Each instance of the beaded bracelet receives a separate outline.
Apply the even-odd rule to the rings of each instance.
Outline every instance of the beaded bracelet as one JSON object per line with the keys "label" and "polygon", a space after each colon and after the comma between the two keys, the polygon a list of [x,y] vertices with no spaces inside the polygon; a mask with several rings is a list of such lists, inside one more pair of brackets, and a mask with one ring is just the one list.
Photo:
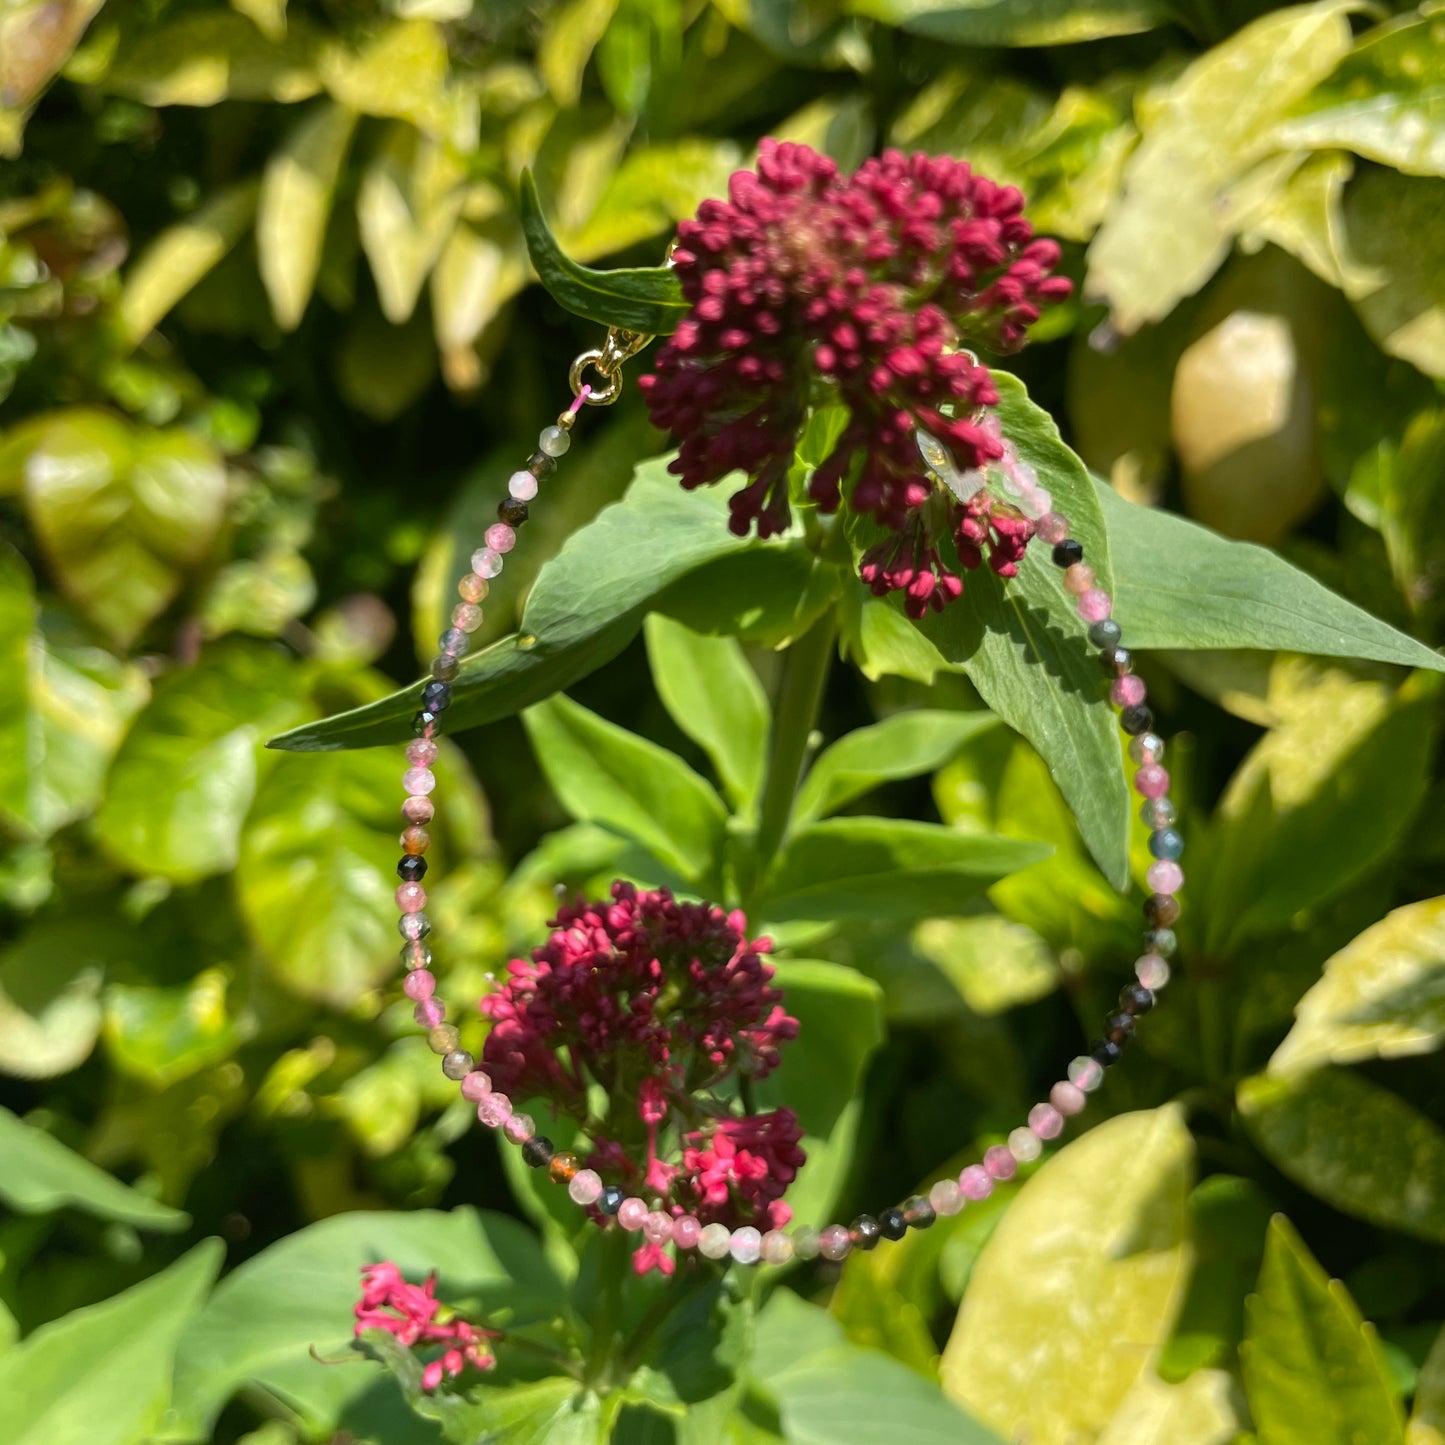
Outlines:
{"label": "beaded bracelet", "polygon": [[[986,1198],[1062,1133],[1067,1118],[1080,1114],[1169,980],[1183,876],[1178,860],[1184,848],[1163,762],[1164,746],[1112,609],[1067,521],[1005,440],[1002,460],[1004,488],[1047,546],[1102,663],[1136,769],[1132,783],[1143,800],[1141,816],[1150,830],[1144,951],[1135,964],[1136,981],[1121,990],[1117,1010],[1105,1020],[1102,1035],[1006,1139],[986,1150],[981,1161],[894,1207],[841,1224],[767,1230],[701,1222],[691,1214],[674,1216],[605,1181],[570,1152],[560,1151],[492,1083],[450,1025],[431,970],[425,878],[438,732],[469,637],[482,624],[482,604],[529,515],[529,506],[570,446],[572,429],[583,405],[608,405],[620,394],[620,365],[652,338],[614,328],[603,348],[578,356],[570,372],[574,401],[539,435],[537,451],[508,480],[508,494],[458,585],[459,598],[430,669],[406,754],[403,855],[397,866],[403,963],[408,971],[403,988],[447,1078],[456,1082],[482,1123],[520,1147],[524,1161],[566,1187],[571,1198],[650,1242],[746,1265],[815,1258],[841,1262],[853,1249],[872,1250],[880,1239],[895,1240]],[[937,442],[919,439],[925,462],[938,465]],[[596,388],[581,380],[591,365],[604,383]],[[983,474],[965,474],[964,485],[983,486]]]}

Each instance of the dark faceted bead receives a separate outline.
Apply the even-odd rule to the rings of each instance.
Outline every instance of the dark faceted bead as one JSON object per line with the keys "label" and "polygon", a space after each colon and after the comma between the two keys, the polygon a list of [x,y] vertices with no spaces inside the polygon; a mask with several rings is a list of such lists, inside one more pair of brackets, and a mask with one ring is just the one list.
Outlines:
{"label": "dark faceted bead", "polygon": [[1119,997],[1120,1008],[1125,1013],[1136,1017],[1149,1013],[1155,1002],[1153,991],[1138,982],[1125,986]]}
{"label": "dark faceted bead", "polygon": [[1117,644],[1121,640],[1122,632],[1118,623],[1111,618],[1093,624],[1090,628],[1087,635],[1091,643],[1096,647],[1103,648]]}
{"label": "dark faceted bead", "polygon": [[1160,928],[1146,932],[1143,937],[1145,950],[1157,953],[1166,959],[1174,955],[1177,949],[1177,937],[1170,928]]}
{"label": "dark faceted bead", "polygon": [[438,722],[438,716],[435,712],[424,710],[417,713],[414,717],[412,727],[414,736],[423,737],[428,729],[435,729]]}
{"label": "dark faceted bead", "polygon": [[1120,713],[1120,724],[1124,731],[1133,737],[1153,729],[1154,721],[1153,713],[1146,705],[1140,704],[1123,708]]}
{"label": "dark faceted bead", "polygon": [[1111,1066],[1122,1057],[1123,1049],[1119,1043],[1106,1039],[1102,1039],[1095,1042],[1091,1047],[1089,1053],[1091,1058],[1106,1068]]}
{"label": "dark faceted bead", "polygon": [[883,1210],[878,1217],[878,1227],[883,1238],[892,1241],[901,1240],[907,1232],[908,1222],[902,1209],[897,1206]]}
{"label": "dark faceted bead", "polygon": [[522,1158],[529,1167],[539,1168],[550,1163],[555,1152],[552,1142],[544,1136],[535,1135],[523,1143],[521,1147]]}
{"label": "dark faceted bead", "polygon": [[432,677],[440,681],[449,682],[459,674],[460,666],[458,658],[447,654],[440,654],[432,659],[429,669]]}
{"label": "dark faceted bead", "polygon": [[428,867],[427,860],[419,855],[409,854],[403,856],[399,861],[396,868],[397,875],[405,882],[418,882],[425,876]]}
{"label": "dark faceted bead", "polygon": [[521,527],[529,518],[529,509],[525,501],[508,496],[499,504],[497,514],[500,521],[514,528]]}
{"label": "dark faceted bead", "polygon": [[557,466],[556,460],[540,450],[531,455],[526,463],[526,469],[539,479],[549,477],[555,473]]}
{"label": "dark faceted bead", "polygon": [[1100,656],[1101,665],[1106,673],[1117,676],[1123,676],[1131,672],[1133,667],[1133,657],[1130,649],[1118,644],[1102,649]]}
{"label": "dark faceted bead", "polygon": [[626,1197],[625,1191],[620,1187],[614,1184],[605,1185],[596,1203],[596,1207],[605,1215],[615,1215]]}
{"label": "dark faceted bead", "polygon": [[434,680],[425,686],[422,693],[422,700],[425,707],[437,715],[450,705],[452,698],[452,689],[448,682],[441,680]]}
{"label": "dark faceted bead", "polygon": [[907,1224],[916,1229],[926,1229],[936,1221],[936,1213],[928,1200],[920,1196],[911,1196],[902,1207],[903,1214]]}
{"label": "dark faceted bead", "polygon": [[1146,920],[1153,925],[1169,928],[1176,922],[1180,914],[1180,904],[1177,895],[1155,894],[1146,899],[1143,909]]}
{"label": "dark faceted bead", "polygon": [[855,1248],[865,1251],[874,1249],[882,1234],[879,1221],[872,1216],[864,1214],[859,1216],[850,1227],[850,1239]]}
{"label": "dark faceted bead", "polygon": [[1067,568],[1082,561],[1084,556],[1084,550],[1081,543],[1075,539],[1069,538],[1053,546],[1052,559],[1055,565],[1061,568]]}
{"label": "dark faceted bead", "polygon": [[1105,1034],[1107,1039],[1116,1044],[1123,1045],[1133,1036],[1135,1029],[1135,1018],[1127,1013],[1121,1012],[1109,1016],[1105,1023]]}

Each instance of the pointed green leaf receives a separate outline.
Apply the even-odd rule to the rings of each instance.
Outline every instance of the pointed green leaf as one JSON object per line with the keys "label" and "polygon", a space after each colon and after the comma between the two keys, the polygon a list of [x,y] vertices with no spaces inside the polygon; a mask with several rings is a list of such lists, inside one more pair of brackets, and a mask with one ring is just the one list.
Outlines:
{"label": "pointed green leaf", "polygon": [[562,695],[529,709],[522,717],[546,780],[575,819],[604,825],[638,841],[668,869],[695,885],[716,879],[728,812],[712,787],[674,754],[611,723]]}
{"label": "pointed green leaf", "polygon": [[645,633],[654,686],[677,726],[707,753],[734,805],[744,809],[754,803],[761,788],[771,715],[765,691],[738,643],[730,637],[703,636],[658,613],[646,619]]}
{"label": "pointed green leaf", "polygon": [[90,1214],[143,1229],[170,1232],[188,1227],[189,1216],[129,1187],[73,1151],[50,1134],[0,1107],[0,1197],[9,1208],[28,1214],[46,1213],[70,1206]]}
{"label": "pointed green leaf", "polygon": [[1246,1303],[1246,1338],[1240,1350],[1245,1386],[1260,1445],[1396,1445],[1404,1438],[1400,1413],[1374,1330],[1365,1322],[1343,1285],[1329,1279],[1282,1215],[1272,1220],[1257,1291]]}
{"label": "pointed green leaf", "polygon": [[224,1248],[219,1240],[207,1240],[162,1272],[110,1299],[73,1312],[43,1326],[0,1357],[0,1437],[9,1445],[131,1445],[154,1437],[171,1393],[173,1359],[221,1264]]}
{"label": "pointed green leaf", "polygon": [[980,47],[1013,46],[1029,47],[1063,45],[1138,33],[1166,25],[1173,17],[1167,5],[1157,0],[1034,0],[1026,5],[1013,0],[850,0],[848,10],[945,44]]}
{"label": "pointed green leaf", "polygon": [[531,172],[522,175],[520,195],[522,225],[533,265],[548,293],[564,308],[599,324],[619,327],[653,336],[669,335],[689,310],[675,275],[669,267],[632,268],[601,271],[584,267],[566,256],[547,225]]}
{"label": "pointed green leaf", "polygon": [[1012,1440],[1027,1437],[1032,1445],[1065,1445],[1093,1437],[1113,1417],[1168,1337],[1186,1282],[1186,1196],[1193,1167],[1193,1141],[1177,1106],[1110,1118],[1064,1148],[1025,1184],[982,1251],[942,1358],[941,1373],[946,1393]]}

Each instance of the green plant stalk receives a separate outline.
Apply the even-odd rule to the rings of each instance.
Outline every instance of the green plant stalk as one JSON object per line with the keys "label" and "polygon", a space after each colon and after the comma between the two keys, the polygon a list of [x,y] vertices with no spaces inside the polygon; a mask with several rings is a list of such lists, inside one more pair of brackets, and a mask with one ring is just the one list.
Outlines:
{"label": "green plant stalk", "polygon": [[623,1230],[614,1228],[604,1231],[599,1264],[599,1305],[591,1334],[589,1357],[584,1368],[584,1383],[604,1392],[613,1381],[614,1366],[618,1364],[622,1344],[621,1321],[630,1242],[629,1236]]}
{"label": "green plant stalk", "polygon": [[835,612],[830,609],[785,654],[782,684],[776,709],[768,769],[763,788],[755,847],[757,880],[761,880],[785,836],[832,659],[837,627]]}

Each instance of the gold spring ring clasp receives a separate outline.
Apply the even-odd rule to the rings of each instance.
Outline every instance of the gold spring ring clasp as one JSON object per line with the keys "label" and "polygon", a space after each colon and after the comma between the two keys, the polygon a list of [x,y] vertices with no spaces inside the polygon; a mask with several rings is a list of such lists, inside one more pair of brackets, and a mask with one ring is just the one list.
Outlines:
{"label": "gold spring ring clasp", "polygon": [[[575,358],[569,372],[569,380],[574,396],[582,396],[586,385],[585,404],[595,406],[610,405],[618,399],[622,385],[621,366],[655,339],[650,335],[613,326],[609,331],[602,348],[591,348]],[[603,381],[600,387],[585,382],[585,373],[590,366]]]}

